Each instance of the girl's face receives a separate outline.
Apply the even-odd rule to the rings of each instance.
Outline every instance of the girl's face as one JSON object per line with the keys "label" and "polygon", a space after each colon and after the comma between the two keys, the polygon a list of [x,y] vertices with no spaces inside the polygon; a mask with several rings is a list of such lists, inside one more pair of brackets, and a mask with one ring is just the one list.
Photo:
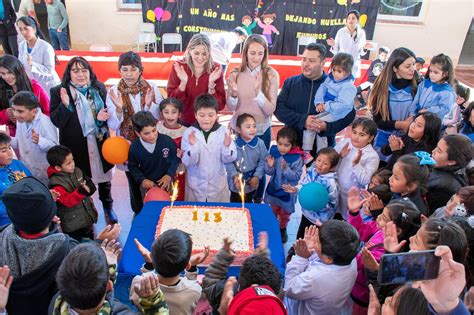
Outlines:
{"label": "girl's face", "polygon": [[330,156],[326,154],[319,154],[316,159],[315,163],[315,167],[318,173],[322,175],[326,174],[330,172],[332,168],[331,163],[332,165],[332,161]]}
{"label": "girl's face", "polygon": [[389,180],[390,190],[395,193],[399,193],[403,195],[409,193],[410,191],[409,186],[407,182],[407,180],[403,171],[402,164],[397,162],[394,166],[393,169],[393,173]]}
{"label": "girl's face", "polygon": [[383,229],[386,225],[386,224],[392,220],[390,214],[390,210],[386,207],[385,207],[380,215],[377,216],[376,222],[379,229]]}
{"label": "girl's face", "polygon": [[440,139],[438,143],[436,148],[432,151],[432,157],[436,162],[435,168],[436,167],[440,167],[451,166],[456,165],[456,162],[448,159],[448,151],[449,147],[444,139]]}
{"label": "girl's face", "polygon": [[267,25],[269,25],[273,23],[273,18],[269,17],[265,17],[267,18],[264,18],[263,22]]}
{"label": "girl's face", "polygon": [[454,194],[447,203],[446,206],[446,211],[451,213],[455,208],[458,205],[462,203],[462,200],[460,196],[456,194]]}
{"label": "girl's face", "polygon": [[36,31],[33,27],[25,25],[21,20],[17,25],[20,32],[20,33],[27,42],[36,38]]}
{"label": "girl's face", "polygon": [[73,83],[78,86],[84,86],[89,84],[90,82],[90,73],[88,69],[84,68],[82,64],[80,63],[76,63],[71,67],[70,74],[72,83]]}
{"label": "girl's face", "polygon": [[15,74],[11,72],[7,69],[3,67],[0,67],[0,76],[8,85],[12,87],[16,85],[16,78]]}
{"label": "girl's face", "polygon": [[346,19],[346,24],[352,31],[357,26],[358,22],[358,20],[355,14],[350,14]]}
{"label": "girl's face", "polygon": [[431,64],[429,67],[429,72],[430,70],[429,76],[430,80],[434,83],[440,83],[444,82],[444,78],[446,75],[446,73],[444,72],[439,64]]}
{"label": "girl's face", "polygon": [[379,176],[375,175],[373,176],[372,176],[371,180],[368,186],[368,189],[371,189],[375,187],[383,184],[383,181]]}
{"label": "girl's face", "polygon": [[204,67],[209,60],[209,53],[208,51],[204,45],[197,45],[197,46],[190,50],[190,53],[193,64],[195,67],[200,68]]}
{"label": "girl's face", "polygon": [[262,45],[256,42],[252,42],[249,46],[247,53],[247,61],[249,68],[254,69],[261,65],[262,62],[264,57],[265,49]]}
{"label": "girl's face", "polygon": [[285,137],[281,137],[277,139],[277,147],[279,152],[283,155],[287,154],[292,148],[292,145],[289,139]]}
{"label": "girl's face", "polygon": [[175,106],[171,104],[167,104],[161,112],[161,117],[162,117],[165,124],[169,127],[174,127],[178,124],[178,120],[180,117],[180,111]]}
{"label": "girl's face", "polygon": [[361,149],[368,145],[373,140],[374,136],[370,135],[365,131],[361,125],[357,126],[352,128],[351,138],[351,141],[352,145],[356,148]]}
{"label": "girl's face", "polygon": [[425,118],[422,116],[418,116],[410,125],[408,133],[408,136],[414,140],[418,142],[419,141],[423,138],[424,134],[425,126]]}
{"label": "girl's face", "polygon": [[120,69],[120,73],[122,78],[125,82],[127,86],[132,86],[137,83],[141,73],[140,69],[138,67],[131,65],[122,65]]}
{"label": "girl's face", "polygon": [[456,104],[461,105],[465,103],[466,101],[465,99],[457,94],[456,95],[456,101],[455,99]]}
{"label": "girl's face", "polygon": [[425,225],[423,224],[414,236],[411,236],[409,240],[409,244],[410,250],[414,251],[427,250],[429,249],[427,245],[427,232],[425,229]]}
{"label": "girl's face", "polygon": [[347,77],[348,75],[348,73],[341,68],[343,67],[338,66],[334,66],[333,68],[332,66],[331,72],[333,76],[336,81],[339,81]]}
{"label": "girl's face", "polygon": [[255,137],[256,133],[256,124],[255,120],[251,118],[248,118],[243,121],[241,125],[237,127],[237,130],[243,140],[248,141],[252,140]]}
{"label": "girl's face", "polygon": [[400,79],[412,80],[414,76],[415,70],[415,58],[411,57],[409,57],[401,64],[398,67],[394,67],[393,70],[397,78]]}

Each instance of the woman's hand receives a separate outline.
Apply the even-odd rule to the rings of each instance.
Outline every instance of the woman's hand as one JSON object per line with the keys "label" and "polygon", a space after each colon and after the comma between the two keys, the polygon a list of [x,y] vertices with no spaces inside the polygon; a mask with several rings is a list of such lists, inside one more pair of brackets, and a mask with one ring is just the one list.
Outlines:
{"label": "woman's hand", "polygon": [[115,106],[116,106],[116,112],[118,113],[122,113],[123,109],[123,103],[122,96],[119,90],[116,95],[113,89],[110,89],[109,94],[110,98]]}
{"label": "woman's hand", "polygon": [[66,89],[63,86],[60,90],[60,93],[61,103],[68,108],[70,104],[70,99]]}
{"label": "woman's hand", "polygon": [[330,38],[326,40],[327,44],[332,47],[335,47],[335,40],[332,38]]}
{"label": "woman's hand", "polygon": [[147,106],[148,108],[152,105],[151,104],[155,102],[156,96],[154,90],[151,88],[150,87],[146,93],[145,98],[145,106]]}
{"label": "woman's hand", "polygon": [[221,66],[218,66],[214,68],[214,69],[211,73],[209,77],[209,85],[213,85],[219,78],[222,74],[222,70]]}
{"label": "woman's hand", "polygon": [[109,119],[110,115],[107,111],[107,108],[102,108],[104,109],[101,109],[97,115],[97,120],[102,121],[107,121]]}
{"label": "woman's hand", "polygon": [[255,97],[259,96],[258,95],[262,90],[262,75],[260,71],[255,75],[254,80],[255,78]]}
{"label": "woman's hand", "polygon": [[233,75],[230,75],[227,80],[228,92],[229,96],[236,98],[238,97],[238,88],[237,84]]}

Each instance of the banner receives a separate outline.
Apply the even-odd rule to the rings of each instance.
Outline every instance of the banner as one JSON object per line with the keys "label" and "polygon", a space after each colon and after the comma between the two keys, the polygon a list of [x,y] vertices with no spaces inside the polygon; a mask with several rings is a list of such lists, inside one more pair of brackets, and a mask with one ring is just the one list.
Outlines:
{"label": "banner", "polygon": [[163,33],[180,33],[183,38],[183,49],[194,34],[202,32],[213,32],[230,31],[238,26],[244,26],[250,33],[263,34],[272,42],[270,53],[284,55],[296,55],[298,38],[302,36],[314,37],[318,42],[327,45],[326,40],[330,38],[334,38],[338,30],[345,25],[345,18],[348,11],[355,9],[361,13],[360,24],[365,30],[367,39],[372,39],[379,5],[379,0],[237,0],[142,0],[143,21],[154,23],[158,40]]}

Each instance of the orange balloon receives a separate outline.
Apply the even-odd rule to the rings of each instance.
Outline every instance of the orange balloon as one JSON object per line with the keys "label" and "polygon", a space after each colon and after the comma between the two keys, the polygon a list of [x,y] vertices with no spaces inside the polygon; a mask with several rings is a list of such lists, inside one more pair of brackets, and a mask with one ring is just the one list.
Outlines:
{"label": "orange balloon", "polygon": [[150,189],[149,189],[144,198],[143,202],[145,203],[151,201],[170,201],[170,195],[164,190],[158,187],[154,187]]}
{"label": "orange balloon", "polygon": [[128,156],[130,145],[128,141],[122,137],[117,136],[115,137],[109,137],[104,143],[102,147],[102,153],[106,161],[112,164],[122,164],[128,160]]}

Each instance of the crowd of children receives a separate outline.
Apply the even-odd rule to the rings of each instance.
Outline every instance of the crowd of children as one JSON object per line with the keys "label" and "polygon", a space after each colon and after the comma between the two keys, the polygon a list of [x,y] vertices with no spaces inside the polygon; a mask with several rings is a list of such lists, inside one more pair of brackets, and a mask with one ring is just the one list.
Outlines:
{"label": "crowd of children", "polygon": [[[106,98],[99,86],[73,84],[77,77],[70,78],[72,88],[58,90],[62,104],[52,119],[43,113],[37,96],[32,91],[18,91],[11,99],[11,108],[16,130],[13,134],[0,133],[0,266],[0,310],[6,308],[9,314],[31,313],[35,310],[25,303],[29,293],[38,304],[37,314],[132,314],[137,311],[146,314],[191,314],[206,301],[214,314],[379,314],[380,299],[385,299],[384,307],[399,315],[411,293],[413,309],[419,308],[423,314],[438,313],[466,314],[473,303],[474,182],[472,168],[473,150],[474,103],[468,103],[469,89],[454,83],[452,59],[442,53],[434,57],[424,78],[414,87],[415,78],[403,73],[402,65],[415,68],[414,54],[406,48],[397,48],[386,62],[387,49],[381,47],[377,64],[373,66],[374,84],[370,93],[377,93],[385,83],[389,94],[403,93],[402,108],[394,108],[392,95],[384,105],[371,104],[379,96],[369,95],[370,112],[357,118],[350,124],[350,136],[341,140],[332,149],[316,131],[304,130],[302,138],[293,127],[285,126],[277,131],[275,144],[268,149],[258,136],[256,118],[247,112],[237,115],[233,129],[220,124],[218,118],[219,104],[215,96],[204,92],[193,100],[195,122],[190,125],[182,123],[183,101],[177,98],[163,98],[157,88],[142,78],[143,67],[139,55],[129,51],[119,57],[120,83],[110,89]],[[96,236],[93,230],[99,216],[92,198],[98,184],[104,196],[104,183],[75,165],[75,148],[62,145],[56,127],[63,128],[74,109],[89,149],[94,141],[95,157],[89,152],[91,168],[101,160],[97,151],[106,135],[105,125],[130,142],[128,162],[117,167],[126,172],[132,209],[136,215],[141,211],[145,194],[154,186],[170,192],[174,182],[178,181],[178,200],[201,202],[239,202],[243,190],[245,202],[253,202],[259,185],[268,177],[263,202],[270,206],[279,224],[283,244],[288,241],[287,225],[299,205],[298,191],[307,184],[316,183],[327,189],[328,201],[320,210],[303,208],[296,241],[288,253],[286,270],[283,276],[269,258],[267,234],[261,233],[255,253],[243,262],[238,280],[226,276],[234,257],[231,239],[224,238],[222,247],[207,270],[201,286],[197,281],[197,266],[205,260],[210,250],[193,254],[192,236],[180,230],[167,230],[154,241],[150,252],[135,240],[144,258],[143,274],[133,279],[129,295],[135,310],[118,302],[113,296],[120,246],[116,241],[121,226],[112,224]],[[353,110],[357,92],[352,75],[353,56],[342,52],[334,55],[328,76],[315,93],[313,105],[321,121],[331,122],[341,119]],[[410,286],[381,286],[375,279],[383,254],[435,249],[441,260],[440,276],[432,282],[417,282]],[[70,68],[74,76],[92,71],[78,60]],[[17,149],[19,160],[13,159],[12,147]],[[108,216],[114,215],[110,202]],[[440,284],[453,288],[449,293]]]}

